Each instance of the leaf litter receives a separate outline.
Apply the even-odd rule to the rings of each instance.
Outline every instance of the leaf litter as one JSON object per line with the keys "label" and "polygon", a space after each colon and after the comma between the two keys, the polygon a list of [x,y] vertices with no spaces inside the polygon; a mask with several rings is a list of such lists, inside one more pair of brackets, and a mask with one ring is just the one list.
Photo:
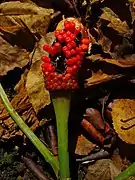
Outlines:
{"label": "leaf litter", "polygon": [[[41,69],[41,57],[46,53],[41,49],[44,43],[52,44],[54,40],[53,33],[46,33],[51,31],[50,29],[51,17],[55,10],[41,7],[30,1],[23,2],[17,1],[12,1],[10,2],[5,2],[0,4],[0,40],[1,44],[0,53],[0,77],[2,78],[17,67],[22,69],[23,71],[20,82],[16,85],[16,93],[11,101],[12,105],[34,132],[39,126],[39,119],[40,111],[49,107],[51,101],[49,93],[45,88],[43,75]],[[81,2],[82,4],[81,15],[86,7],[90,7],[86,18],[91,19],[88,23],[89,29],[89,34],[92,39],[92,45],[90,53],[87,55],[86,60],[90,67],[90,71],[87,72],[87,78],[84,78],[84,90],[82,90],[82,95],[89,99],[89,95],[85,91],[91,91],[93,87],[100,87],[104,84],[108,87],[113,80],[116,84],[123,81],[123,76],[128,81],[134,77],[135,56],[134,53],[134,23],[135,19],[134,8],[134,1],[128,0],[126,2],[128,6],[128,10],[127,14],[131,15],[130,22],[127,22],[115,8],[112,8],[111,2],[105,0],[101,1],[97,0]],[[102,114],[104,118],[111,126],[113,125],[114,130],[123,141],[130,144],[135,144],[133,136],[134,138],[134,98],[129,99],[127,98],[120,99],[117,97],[111,99],[112,105],[111,113],[112,117],[111,121]],[[110,156],[110,159],[103,159],[99,160],[94,163],[89,165],[84,179],[92,179],[96,180],[101,179],[112,179],[122,171],[123,162],[120,156],[118,159],[116,164]],[[23,135],[9,116],[2,103],[0,103],[0,137],[2,141],[8,140]],[[95,146],[91,131],[87,137],[86,133],[77,136],[75,154],[79,156],[86,156],[93,152]],[[64,1],[64,4],[70,5],[70,9],[79,8],[76,1],[75,2],[74,7],[72,2]],[[97,100],[96,105],[98,106],[100,93],[98,89],[99,94],[92,98]],[[91,120],[93,130],[96,132],[95,136],[99,133]],[[106,134],[102,133],[103,138],[105,140],[102,146],[104,148],[106,141]],[[95,12],[94,8],[100,12],[98,17],[92,12]],[[89,103],[87,108],[92,108],[93,104]],[[112,95],[115,88],[115,84],[111,90]],[[127,125],[132,127],[129,129],[125,129]],[[101,109],[99,107],[98,111],[101,115]],[[108,93],[108,88],[104,91]],[[53,118],[52,113],[49,117]],[[84,63],[84,68],[87,69],[87,68]],[[123,4],[120,8],[124,8]],[[106,69],[102,67],[106,65]],[[85,17],[84,15],[83,20],[84,22]],[[120,90],[122,91],[123,86]]]}

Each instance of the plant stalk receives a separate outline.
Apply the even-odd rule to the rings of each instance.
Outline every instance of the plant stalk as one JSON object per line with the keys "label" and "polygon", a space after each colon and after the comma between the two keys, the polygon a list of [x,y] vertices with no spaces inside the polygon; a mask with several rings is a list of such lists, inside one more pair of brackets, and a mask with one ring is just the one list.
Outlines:
{"label": "plant stalk", "polygon": [[7,110],[15,122],[24,133],[30,140],[40,152],[48,163],[51,165],[57,177],[58,177],[59,168],[59,164],[58,161],[54,155],[53,157],[53,155],[48,149],[38,138],[32,131],[25,123],[22,119],[14,109],[9,101],[5,92],[1,84],[0,85],[0,96],[3,102],[4,103]]}
{"label": "plant stalk", "polygon": [[122,172],[117,176],[113,179],[115,180],[126,180],[131,176],[135,176],[135,161],[134,163],[130,165],[127,169]]}
{"label": "plant stalk", "polygon": [[63,95],[59,95],[59,94],[55,96],[52,95],[52,100],[55,112],[56,118],[57,128],[58,146],[58,155],[59,159],[60,173],[60,180],[70,180],[70,175],[69,160],[68,143],[68,119],[70,108],[70,100],[71,98],[69,94],[64,93]]}

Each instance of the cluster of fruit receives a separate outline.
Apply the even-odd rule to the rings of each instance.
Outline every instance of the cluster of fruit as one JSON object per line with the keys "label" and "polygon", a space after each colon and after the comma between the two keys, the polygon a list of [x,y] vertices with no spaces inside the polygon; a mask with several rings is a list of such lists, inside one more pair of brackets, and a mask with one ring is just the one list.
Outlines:
{"label": "cluster of fruit", "polygon": [[[51,91],[58,90],[67,90],[74,89],[78,88],[77,73],[82,63],[85,54],[88,50],[89,45],[90,41],[88,38],[83,38],[82,35],[82,29],[80,25],[80,27],[76,27],[75,23],[72,21],[65,21],[63,30],[57,30],[54,32],[56,39],[52,46],[45,44],[43,47],[44,50],[49,53],[49,57],[47,56],[43,56],[42,59],[43,63],[42,66],[42,70],[45,76],[45,80],[46,88]],[[57,61],[61,61],[59,57],[62,57],[62,62],[64,66],[64,72],[61,73],[60,69],[59,69]],[[80,37],[82,38],[77,38]]]}

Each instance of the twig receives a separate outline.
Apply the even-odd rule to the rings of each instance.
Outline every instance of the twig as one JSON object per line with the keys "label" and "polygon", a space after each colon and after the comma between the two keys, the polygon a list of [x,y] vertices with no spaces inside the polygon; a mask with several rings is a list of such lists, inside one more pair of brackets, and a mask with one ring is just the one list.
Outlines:
{"label": "twig", "polygon": [[29,169],[30,169],[33,174],[40,180],[49,180],[47,176],[46,178],[46,176],[41,168],[31,159],[27,157],[22,157],[22,159],[25,164],[28,168]]}

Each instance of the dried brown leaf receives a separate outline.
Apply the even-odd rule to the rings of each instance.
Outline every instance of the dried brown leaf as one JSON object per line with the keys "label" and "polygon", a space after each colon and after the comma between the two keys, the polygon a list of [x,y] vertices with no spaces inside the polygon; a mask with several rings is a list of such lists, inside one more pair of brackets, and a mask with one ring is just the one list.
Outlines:
{"label": "dried brown leaf", "polygon": [[94,144],[89,141],[81,134],[82,135],[78,136],[77,145],[76,146],[75,153],[79,155],[88,155],[94,148],[95,147]]}
{"label": "dried brown leaf", "polygon": [[27,65],[29,61],[29,53],[24,50],[17,48],[19,47],[14,46],[14,47],[12,46],[1,37],[0,38],[0,76],[6,75],[8,71],[12,70],[16,67],[22,68],[23,67]]}
{"label": "dried brown leaf", "polygon": [[[30,128],[34,131],[36,130],[39,125],[39,122],[36,116],[28,97],[25,86],[25,79],[23,75],[18,85],[17,89],[17,93],[11,101],[11,103],[12,105],[19,114],[22,117],[26,124],[28,124]],[[1,140],[7,140],[11,138],[13,138],[17,136],[22,136],[23,134],[21,130],[17,128],[17,126],[10,116],[9,115],[5,108],[4,103],[3,105],[1,101],[0,104],[0,113],[1,111],[0,118],[0,123],[1,125],[0,130]]]}
{"label": "dried brown leaf", "polygon": [[102,57],[102,55],[100,54],[93,54],[95,55],[88,56],[87,59],[89,59],[93,61],[93,62],[98,61],[106,62],[112,64],[116,65],[123,68],[134,67],[135,65],[135,54],[133,54],[129,56],[125,57],[125,59],[112,59],[114,58],[111,59]]}
{"label": "dried brown leaf", "polygon": [[123,21],[123,23],[116,14],[109,8],[106,7],[102,9],[103,11],[103,13],[100,17],[101,20],[105,20],[109,22],[109,24],[107,26],[112,28],[116,31],[121,35],[126,35],[124,34],[129,33],[129,29],[130,30],[126,22],[127,21]]}
{"label": "dried brown leaf", "polygon": [[106,74],[100,70],[99,71],[92,73],[92,77],[88,78],[86,81],[85,87],[88,87],[96,85],[101,83],[110,81],[111,80],[123,77],[123,75],[122,74],[110,75]]}
{"label": "dried brown leaf", "polygon": [[118,135],[122,140],[126,142],[126,143],[135,144],[135,138],[134,140],[135,132],[135,128],[134,124],[135,120],[135,100],[133,99],[116,99],[113,101],[112,112],[112,116],[114,128],[118,134]]}
{"label": "dried brown leaf", "polygon": [[31,2],[25,2],[25,3],[17,1],[12,1],[14,2],[7,2],[0,4],[0,26],[4,27],[15,26],[15,25],[22,26],[21,20],[26,26],[27,26],[32,33],[39,33],[40,35],[44,35],[47,29],[51,19],[51,16],[50,16],[54,11],[51,9],[47,9],[39,7],[35,4]]}
{"label": "dried brown leaf", "polygon": [[45,53],[42,49],[43,44],[46,43],[51,44],[53,42],[54,38],[54,37],[53,33],[48,33],[45,38],[43,37],[38,44],[35,52],[33,56],[33,60],[32,61],[33,63],[29,72],[27,78],[26,86],[29,97],[33,107],[36,113],[47,105],[50,104],[50,96],[48,91],[46,90],[45,89],[44,80],[41,68],[41,58],[44,53],[45,55]]}
{"label": "dried brown leaf", "polygon": [[110,159],[105,159],[101,160],[98,160],[95,164],[91,165],[88,167],[88,171],[85,177],[85,180],[90,180],[88,179],[95,180],[113,180],[115,176],[117,176],[120,172],[120,171],[113,163]]}

